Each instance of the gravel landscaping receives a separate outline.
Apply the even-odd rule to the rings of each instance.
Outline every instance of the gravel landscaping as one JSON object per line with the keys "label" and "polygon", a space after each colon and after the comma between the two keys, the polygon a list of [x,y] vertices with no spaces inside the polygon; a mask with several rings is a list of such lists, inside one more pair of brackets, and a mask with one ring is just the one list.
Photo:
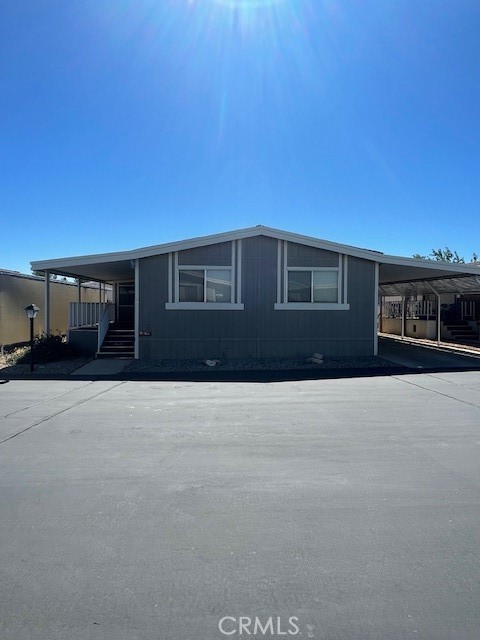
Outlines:
{"label": "gravel landscaping", "polygon": [[391,366],[390,362],[379,357],[369,356],[362,357],[325,357],[323,364],[308,363],[306,358],[258,358],[225,360],[213,367],[207,365],[201,360],[168,360],[154,361],[150,360],[134,361],[125,368],[124,372],[139,372],[143,373],[174,372],[229,371],[249,370],[253,371],[262,370],[302,370],[356,368],[382,368]]}
{"label": "gravel landscaping", "polygon": [[[214,371],[273,371],[302,370],[383,368],[391,366],[391,362],[379,357],[367,356],[363,357],[325,357],[322,364],[309,363],[306,358],[258,358],[225,360],[213,367],[206,365],[204,361],[198,360],[167,360],[155,361],[151,360],[133,361],[125,367],[124,373],[141,373],[145,374],[170,373],[183,373]],[[59,375],[69,375],[83,365],[91,361],[91,358],[75,358],[40,364],[35,364],[35,372],[30,374],[30,364],[10,364],[4,357],[0,362],[0,377]]]}
{"label": "gravel landscaping", "polygon": [[40,364],[35,364],[35,371],[31,374],[29,364],[9,364],[6,358],[0,358],[0,377],[34,375],[68,375],[81,366],[90,361],[90,358],[76,358],[63,360]]}

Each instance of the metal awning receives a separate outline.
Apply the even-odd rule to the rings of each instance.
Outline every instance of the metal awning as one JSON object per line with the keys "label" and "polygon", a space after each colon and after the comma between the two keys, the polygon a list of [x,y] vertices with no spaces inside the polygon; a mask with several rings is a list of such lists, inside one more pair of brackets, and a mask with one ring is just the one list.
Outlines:
{"label": "metal awning", "polygon": [[379,293],[383,296],[396,296],[423,295],[435,293],[442,294],[480,294],[480,276],[466,275],[457,275],[453,277],[450,276],[413,280],[403,282],[387,283],[379,283]]}

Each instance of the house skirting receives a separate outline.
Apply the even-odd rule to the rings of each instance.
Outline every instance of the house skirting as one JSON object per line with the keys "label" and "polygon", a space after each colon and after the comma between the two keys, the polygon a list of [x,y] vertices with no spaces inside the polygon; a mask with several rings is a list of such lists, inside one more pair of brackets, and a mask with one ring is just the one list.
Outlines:
{"label": "house skirting", "polygon": [[87,356],[93,356],[97,353],[98,339],[98,333],[96,328],[87,328],[85,329],[74,329],[69,331],[68,340],[70,345],[72,345],[80,353]]}
{"label": "house skirting", "polygon": [[263,339],[252,340],[216,339],[215,338],[198,340],[179,339],[157,340],[140,337],[140,344],[139,355],[141,359],[159,360],[164,359],[203,359],[210,358],[227,359],[287,357],[307,357],[317,352],[327,356],[368,356],[373,354],[373,340],[311,340],[293,339],[288,341]]}

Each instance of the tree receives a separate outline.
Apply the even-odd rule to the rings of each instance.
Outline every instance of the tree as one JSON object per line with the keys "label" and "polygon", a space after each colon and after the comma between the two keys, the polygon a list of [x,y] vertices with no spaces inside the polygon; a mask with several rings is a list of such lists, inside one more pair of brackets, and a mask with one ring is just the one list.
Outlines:
{"label": "tree", "polygon": [[[68,280],[65,276],[61,277],[55,274],[51,274],[50,276],[50,280],[52,281],[67,282]],[[32,274],[36,276],[44,277],[45,273],[44,271],[32,270]]]}
{"label": "tree", "polygon": [[[464,265],[465,261],[464,257],[458,255],[457,251],[453,251],[446,247],[443,249],[432,249],[431,253],[427,256],[423,256],[419,254],[414,254],[413,257],[417,259],[429,260],[434,261],[439,261],[451,263],[460,263]],[[471,262],[476,262],[478,259],[478,255],[474,252],[471,258]]]}

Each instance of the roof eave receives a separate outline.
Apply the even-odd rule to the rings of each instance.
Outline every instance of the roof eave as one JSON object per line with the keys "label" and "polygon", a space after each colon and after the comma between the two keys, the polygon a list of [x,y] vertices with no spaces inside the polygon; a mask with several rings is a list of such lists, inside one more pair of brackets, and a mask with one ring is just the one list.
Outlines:
{"label": "roof eave", "polygon": [[383,254],[342,244],[314,238],[264,226],[258,226],[179,241],[131,250],[111,253],[76,256],[46,260],[32,261],[31,265],[33,270],[51,270],[93,264],[145,258],[172,252],[185,250],[213,244],[263,235],[277,239],[293,242],[373,261],[377,261]]}

